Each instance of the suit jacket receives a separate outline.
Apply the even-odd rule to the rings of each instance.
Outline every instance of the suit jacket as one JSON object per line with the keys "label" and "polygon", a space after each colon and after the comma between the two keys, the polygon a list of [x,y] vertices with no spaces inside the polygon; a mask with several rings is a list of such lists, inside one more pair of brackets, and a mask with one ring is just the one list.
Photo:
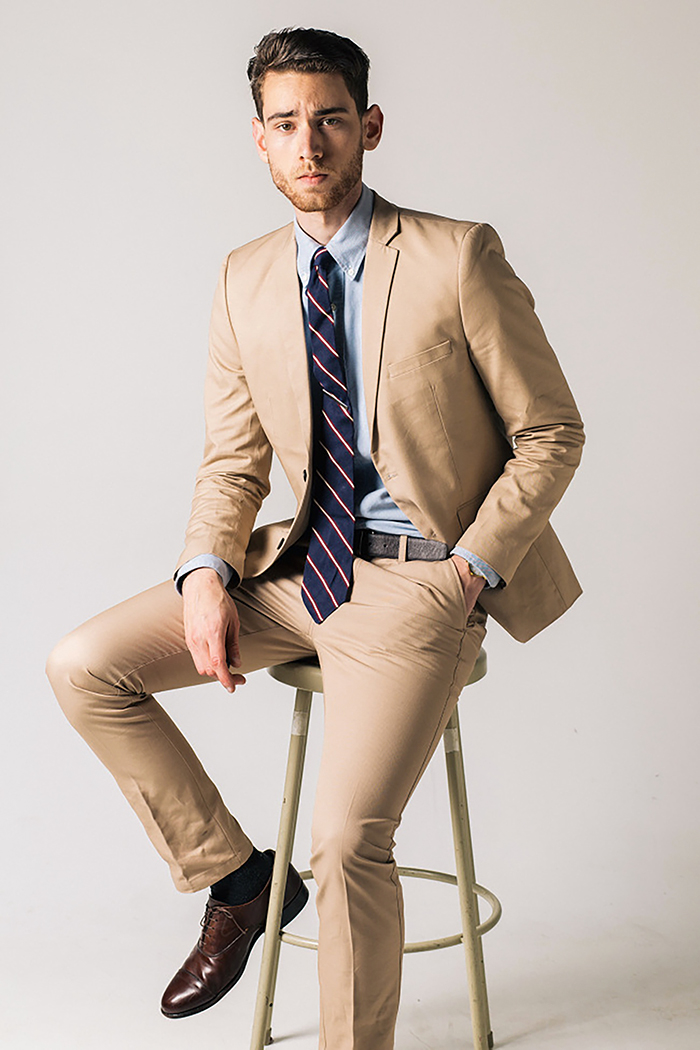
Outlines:
{"label": "suit jacket", "polygon": [[[376,195],[365,263],[362,330],[363,375],[373,461],[392,499],[425,536],[468,548],[494,568],[506,582],[504,588],[483,591],[479,603],[517,639],[526,641],[564,612],[582,591],[548,519],[577,467],[584,439],[582,422],[565,378],[534,311],[534,299],[506,261],[499,237],[490,226],[400,209]],[[183,552],[177,566],[200,553],[214,553],[232,565],[239,578],[258,575],[302,536],[308,524],[312,473],[312,410],[293,223],[232,251],[223,264],[213,306],[205,396],[206,438]],[[273,450],[278,456],[298,503],[294,518],[254,529],[255,517],[267,492]]]}

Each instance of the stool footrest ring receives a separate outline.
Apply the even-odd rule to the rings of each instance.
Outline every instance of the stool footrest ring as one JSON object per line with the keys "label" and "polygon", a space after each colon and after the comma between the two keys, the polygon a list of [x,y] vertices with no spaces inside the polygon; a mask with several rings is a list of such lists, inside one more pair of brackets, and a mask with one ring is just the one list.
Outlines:
{"label": "stool footrest ring", "polygon": [[[475,894],[485,900],[491,907],[491,914],[476,927],[477,936],[482,936],[493,928],[501,918],[502,910],[500,900],[489,890],[475,883],[473,886]],[[435,950],[457,945],[463,942],[463,933],[433,939],[406,943],[403,948],[405,954]],[[434,870],[408,867],[398,867],[399,876],[419,878],[457,886],[457,879],[455,875]],[[283,931],[280,934],[280,939],[295,946],[314,950],[318,949],[318,940]],[[312,880],[313,876],[311,870],[304,870],[299,873],[303,880]]]}

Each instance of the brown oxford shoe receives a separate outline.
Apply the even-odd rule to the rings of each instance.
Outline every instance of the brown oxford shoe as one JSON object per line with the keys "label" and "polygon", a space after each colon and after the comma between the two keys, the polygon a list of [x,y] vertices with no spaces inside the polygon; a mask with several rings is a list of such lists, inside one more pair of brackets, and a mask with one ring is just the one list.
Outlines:
{"label": "brown oxford shoe", "polygon": [[[201,924],[203,928],[199,940],[183,965],[170,982],[162,997],[161,1010],[166,1017],[175,1018],[190,1016],[215,1004],[232,988],[242,975],[255,941],[264,931],[268,908],[272,875],[259,895],[251,901],[240,905],[227,905],[209,897]],[[295,869],[289,865],[281,925],[285,926],[301,911],[308,899],[308,889]]]}

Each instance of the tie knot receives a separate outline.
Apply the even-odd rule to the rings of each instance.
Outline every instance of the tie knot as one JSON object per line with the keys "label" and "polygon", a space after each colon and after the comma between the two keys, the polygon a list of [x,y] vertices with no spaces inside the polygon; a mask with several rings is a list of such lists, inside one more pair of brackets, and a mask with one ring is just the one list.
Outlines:
{"label": "tie knot", "polygon": [[324,278],[327,278],[335,264],[335,260],[326,247],[322,245],[314,254],[312,258],[312,266],[316,267]]}

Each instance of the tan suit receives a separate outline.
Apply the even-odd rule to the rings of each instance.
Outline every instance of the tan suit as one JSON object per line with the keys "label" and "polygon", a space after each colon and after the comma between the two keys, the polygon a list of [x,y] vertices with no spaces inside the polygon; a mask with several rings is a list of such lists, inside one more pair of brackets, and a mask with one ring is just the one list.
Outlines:
{"label": "tan suit", "polygon": [[[393,835],[473,666],[485,633],[485,613],[479,606],[468,614],[456,563],[354,559],[351,597],[320,625],[312,622],[300,598],[311,484],[311,415],[307,359],[291,225],[231,253],[224,266],[214,302],[206,396],[207,439],[181,563],[198,554],[213,553],[232,564],[241,579],[234,595],[240,616],[242,672],[317,652],[325,688],[324,743],[313,824],[311,865],[318,886],[321,1047],[325,1050],[391,1050],[399,998],[403,934],[401,892],[393,856]],[[579,594],[578,583],[547,521],[578,463],[583,436],[574,401],[532,309],[532,297],[504,260],[499,240],[491,228],[398,210],[376,197],[363,284],[363,365],[374,462],[392,498],[425,536],[465,546],[497,570],[507,585],[479,602],[516,637],[524,641],[561,614]],[[244,862],[253,846],[153,693],[201,682],[184,640],[181,599],[169,580],[94,618],[61,641],[49,659],[49,676],[65,713],[118,781],[182,891],[207,887]],[[251,531],[267,487],[273,449],[278,454],[299,503],[294,519]],[[216,731],[230,734],[232,758],[264,744],[237,739],[235,716]]]}
{"label": "tan suit", "polygon": [[[562,614],[580,594],[578,582],[548,520],[579,463],[584,431],[571,392],[534,312],[532,296],[505,260],[500,240],[491,227],[398,209],[377,195],[365,262],[362,341],[365,392],[374,463],[392,498],[424,536],[463,546],[491,565],[508,584],[504,590],[483,594],[482,606],[516,638],[525,641]],[[295,262],[295,243],[292,224],[232,252],[223,266],[213,310],[206,394],[207,438],[181,563],[200,553],[215,553],[247,577],[259,574],[302,536],[307,525],[311,485],[311,412],[303,322]],[[278,456],[297,499],[296,518],[251,532],[264,494],[273,448]]]}

